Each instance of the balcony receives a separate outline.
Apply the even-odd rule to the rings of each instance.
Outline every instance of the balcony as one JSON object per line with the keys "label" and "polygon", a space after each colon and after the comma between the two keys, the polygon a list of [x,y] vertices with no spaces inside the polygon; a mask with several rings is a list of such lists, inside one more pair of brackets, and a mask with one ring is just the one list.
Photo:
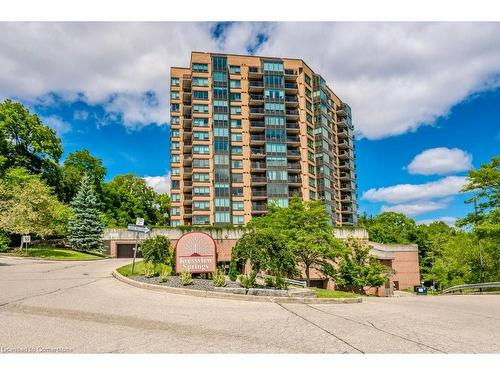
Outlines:
{"label": "balcony", "polygon": [[249,99],[250,106],[251,105],[262,105],[264,101],[264,97],[263,95],[255,94],[250,94]]}
{"label": "balcony", "polygon": [[298,89],[298,87],[296,83],[286,83],[285,81],[285,92],[290,93],[297,93]]}
{"label": "balcony", "polygon": [[250,132],[261,132],[265,130],[265,123],[262,121],[251,121],[250,124]]}
{"label": "balcony", "polygon": [[188,158],[184,158],[183,161],[183,166],[191,166],[192,164],[192,158],[190,157],[186,157]]}
{"label": "balcony", "polygon": [[351,202],[352,200],[350,195],[341,195],[340,200],[342,202]]}
{"label": "balcony", "polygon": [[287,122],[286,125],[286,130],[291,133],[299,133],[300,129],[300,127],[298,123],[294,122]]}
{"label": "balcony", "polygon": [[339,179],[342,181],[348,181],[353,180],[353,176],[349,173],[341,172],[339,176]]}
{"label": "balcony", "polygon": [[301,190],[295,189],[289,189],[289,193],[288,194],[289,198],[292,198],[296,195],[300,196],[298,197],[301,198],[302,196],[302,195],[300,191]]}
{"label": "balcony", "polygon": [[290,144],[299,145],[300,143],[300,137],[298,136],[287,136],[287,143]]}
{"label": "balcony", "polygon": [[288,163],[287,168],[290,173],[292,171],[299,172],[301,171],[301,167],[300,163]]}
{"label": "balcony", "polygon": [[267,192],[265,189],[257,190],[252,189],[252,193],[251,191],[252,196],[252,200],[262,200],[267,199]]}
{"label": "balcony", "polygon": [[294,80],[297,76],[297,71],[292,69],[285,69],[284,74],[286,79],[287,78],[294,78]]}
{"label": "balcony", "polygon": [[299,102],[296,96],[285,96],[285,101],[287,106],[291,107],[295,107],[294,108],[298,106]]}
{"label": "balcony", "polygon": [[290,119],[298,119],[299,113],[299,111],[297,110],[286,110],[286,117]]}
{"label": "balcony", "polygon": [[264,84],[262,81],[258,81],[250,80],[249,83],[249,91],[252,92],[260,92],[263,90]]}
{"label": "balcony", "polygon": [[287,153],[287,157],[290,159],[299,159],[301,158],[301,154],[299,150],[288,150]]}
{"label": "balcony", "polygon": [[347,139],[351,137],[351,135],[349,131],[345,128],[340,128],[338,132],[338,138],[343,139]]}
{"label": "balcony", "polygon": [[252,159],[265,158],[265,152],[264,148],[251,148],[251,154],[250,156]]}
{"label": "balcony", "polygon": [[266,163],[264,162],[253,161],[251,164],[251,168],[256,170],[259,169],[266,169]]}
{"label": "balcony", "polygon": [[340,160],[353,159],[354,156],[352,152],[348,151],[343,151],[339,152],[338,156]]}
{"label": "balcony", "polygon": [[260,118],[264,117],[265,112],[263,108],[250,108],[250,118]]}
{"label": "balcony", "polygon": [[343,141],[339,141],[338,146],[339,148],[343,149],[347,149],[352,147],[352,144],[347,140],[341,140]]}
{"label": "balcony", "polygon": [[263,72],[257,67],[249,67],[249,72],[248,74],[249,78],[259,78],[263,76]]}
{"label": "balcony", "polygon": [[341,161],[339,164],[339,168],[343,170],[349,170],[354,169],[354,165],[351,163],[347,161]]}
{"label": "balcony", "polygon": [[185,168],[183,169],[184,173],[185,176],[193,174],[192,173],[192,168]]}
{"label": "balcony", "polygon": [[261,134],[251,134],[250,143],[253,144],[264,144],[266,140],[265,135]]}
{"label": "balcony", "polygon": [[340,190],[342,191],[346,191],[350,192],[355,189],[354,188],[352,184],[350,183],[341,183],[340,186]]}
{"label": "balcony", "polygon": [[301,185],[301,180],[299,176],[288,176],[288,184],[291,185]]}
{"label": "balcony", "polygon": [[267,179],[265,175],[251,175],[251,185],[263,185],[267,184]]}
{"label": "balcony", "polygon": [[260,204],[252,203],[252,213],[263,213],[267,212],[267,204]]}

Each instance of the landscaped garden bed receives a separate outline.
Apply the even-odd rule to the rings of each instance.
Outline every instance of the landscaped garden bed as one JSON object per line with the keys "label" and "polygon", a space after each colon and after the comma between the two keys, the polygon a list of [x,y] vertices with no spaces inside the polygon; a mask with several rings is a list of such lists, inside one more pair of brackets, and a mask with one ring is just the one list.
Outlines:
{"label": "landscaped garden bed", "polygon": [[6,255],[11,256],[24,257],[39,258],[49,260],[97,260],[105,258],[103,255],[96,253],[81,252],[66,248],[37,247],[30,247],[26,250],[13,249],[7,252],[0,252],[0,255]]}

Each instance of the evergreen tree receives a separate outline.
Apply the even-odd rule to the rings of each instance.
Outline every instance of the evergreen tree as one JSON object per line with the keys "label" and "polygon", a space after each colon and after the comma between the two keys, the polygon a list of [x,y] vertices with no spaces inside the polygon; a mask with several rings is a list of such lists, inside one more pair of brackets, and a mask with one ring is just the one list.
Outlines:
{"label": "evergreen tree", "polygon": [[68,239],[74,249],[82,251],[102,251],[102,235],[104,228],[101,218],[101,214],[98,208],[98,200],[93,187],[89,176],[84,174],[79,191],[71,203],[75,215],[70,219],[68,227]]}
{"label": "evergreen tree", "polygon": [[233,257],[233,259],[231,259],[229,270],[229,274],[228,275],[231,281],[236,281],[237,279],[238,273],[236,261]]}

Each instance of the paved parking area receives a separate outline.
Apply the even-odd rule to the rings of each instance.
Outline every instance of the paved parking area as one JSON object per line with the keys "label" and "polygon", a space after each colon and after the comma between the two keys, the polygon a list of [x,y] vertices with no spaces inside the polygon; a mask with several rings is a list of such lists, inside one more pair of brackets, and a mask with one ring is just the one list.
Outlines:
{"label": "paved parking area", "polygon": [[434,296],[387,298],[366,298],[362,304],[334,305],[320,305],[284,304],[225,300],[178,295],[141,289],[123,283],[111,277],[111,271],[130,260],[114,259],[94,261],[43,261],[5,257],[0,257],[0,353],[15,350],[53,350],[76,353],[500,353],[500,296]]}

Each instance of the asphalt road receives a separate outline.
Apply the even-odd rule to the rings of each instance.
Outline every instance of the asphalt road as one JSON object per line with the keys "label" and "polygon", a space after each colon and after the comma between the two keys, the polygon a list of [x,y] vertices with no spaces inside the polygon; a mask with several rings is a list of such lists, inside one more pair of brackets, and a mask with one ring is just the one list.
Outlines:
{"label": "asphalt road", "polygon": [[113,269],[130,261],[121,259],[90,261],[45,261],[0,257],[0,352],[27,351],[33,352],[112,353],[500,353],[500,296],[434,296],[390,298],[366,298],[362,304],[335,305],[308,305],[224,300],[186,296],[139,289],[116,280],[110,275]]}

